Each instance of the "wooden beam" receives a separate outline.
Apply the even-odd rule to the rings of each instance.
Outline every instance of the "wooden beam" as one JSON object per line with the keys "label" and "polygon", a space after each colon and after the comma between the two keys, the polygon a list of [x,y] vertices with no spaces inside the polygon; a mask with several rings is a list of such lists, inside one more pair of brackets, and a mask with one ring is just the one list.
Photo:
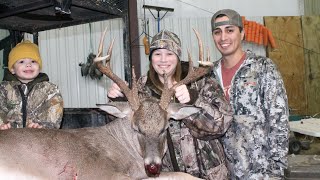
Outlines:
{"label": "wooden beam", "polygon": [[43,0],[36,2],[27,4],[27,5],[18,6],[13,8],[9,8],[1,11],[0,16],[0,18],[2,18],[18,14],[35,10],[43,8],[50,6],[54,5],[53,4],[50,0]]}
{"label": "wooden beam", "polygon": [[131,42],[135,41],[136,38],[139,37],[139,31],[138,26],[139,28],[137,13],[137,0],[129,0],[129,6],[128,10],[129,18],[129,37],[130,49],[130,53],[131,65],[134,66],[136,75],[138,77],[142,76],[141,75],[141,69],[140,54],[140,50],[139,46],[132,46]]}

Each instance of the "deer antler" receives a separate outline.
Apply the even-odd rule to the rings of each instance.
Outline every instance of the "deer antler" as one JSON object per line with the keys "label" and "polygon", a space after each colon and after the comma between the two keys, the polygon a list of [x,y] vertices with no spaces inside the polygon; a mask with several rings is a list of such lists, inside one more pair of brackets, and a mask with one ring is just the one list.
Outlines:
{"label": "deer antler", "polygon": [[199,52],[199,63],[204,66],[200,66],[194,70],[193,65],[193,63],[189,49],[188,50],[188,54],[189,68],[187,76],[182,80],[177,83],[169,89],[168,86],[167,80],[167,76],[165,74],[164,80],[165,78],[164,85],[164,89],[161,96],[160,103],[159,103],[162,109],[166,110],[174,93],[176,87],[177,87],[183,84],[187,84],[194,81],[203,76],[209,72],[210,68],[209,68],[212,64],[210,60],[209,54],[206,61],[203,60],[203,44],[199,34],[195,29],[193,29],[195,33],[198,40]]}
{"label": "deer antler", "polygon": [[[113,45],[114,43],[114,38],[112,41],[108,49],[108,51],[106,56],[102,56],[102,53],[105,35],[106,34],[107,28],[105,28],[105,29],[100,40],[100,42],[97,56],[94,60],[94,62],[96,62],[98,69],[104,74],[116,83],[122,91],[127,98],[130,105],[134,111],[138,109],[139,105],[138,93],[136,77],[134,70],[134,67],[132,67],[132,89],[129,88],[125,81],[124,81],[111,71],[110,62],[111,58]],[[106,65],[104,66],[102,62],[104,60],[106,60]]]}

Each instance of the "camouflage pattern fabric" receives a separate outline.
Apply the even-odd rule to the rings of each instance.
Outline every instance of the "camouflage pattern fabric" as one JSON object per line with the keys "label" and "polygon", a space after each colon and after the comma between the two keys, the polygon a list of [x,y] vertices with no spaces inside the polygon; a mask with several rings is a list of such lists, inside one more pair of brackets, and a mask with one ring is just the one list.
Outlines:
{"label": "camouflage pattern fabric", "polygon": [[[63,112],[63,100],[60,92],[57,86],[47,81],[42,81],[36,83],[32,85],[32,88],[28,95],[27,102],[27,125],[32,122],[41,124],[45,128],[59,128],[62,120]],[[0,124],[10,122],[12,128],[23,128],[22,119],[22,98],[20,93],[18,87],[22,83],[19,81],[3,81],[0,85]]]}
{"label": "camouflage pattern fabric", "polygon": [[152,51],[156,50],[157,49],[165,49],[169,50],[173,52],[177,55],[180,60],[181,58],[181,44],[180,40],[176,34],[165,29],[155,35],[152,39],[150,47],[150,57],[149,57],[151,60]]}
{"label": "camouflage pattern fabric", "polygon": [[[225,161],[225,157],[222,146],[218,138],[224,134],[228,128],[232,119],[232,110],[225,98],[222,90],[217,80],[208,75],[208,76],[188,86],[189,91],[194,90],[198,91],[199,97],[194,104],[195,106],[204,108],[201,112],[181,121],[170,120],[169,129],[172,139],[176,157],[180,171],[189,173],[194,176],[206,179],[220,179],[218,180],[228,179],[228,172]],[[149,82],[147,76],[144,76],[139,79],[138,83],[140,88],[140,92],[147,92],[151,95],[159,98],[161,92]],[[167,151],[163,161],[162,171],[174,171],[171,161],[169,152]]]}
{"label": "camouflage pattern fabric", "polygon": [[[265,179],[279,179],[284,178],[284,169],[287,168],[287,161],[289,130],[288,121],[289,114],[288,107],[288,102],[283,80],[280,74],[272,60],[261,56],[257,56],[250,51],[247,51],[245,60],[236,73],[231,83],[230,101],[234,114],[234,120],[226,134],[223,138],[223,143],[228,162],[228,166],[232,174],[232,179],[244,179],[248,180]],[[217,76],[219,72],[221,58],[215,65]]]}

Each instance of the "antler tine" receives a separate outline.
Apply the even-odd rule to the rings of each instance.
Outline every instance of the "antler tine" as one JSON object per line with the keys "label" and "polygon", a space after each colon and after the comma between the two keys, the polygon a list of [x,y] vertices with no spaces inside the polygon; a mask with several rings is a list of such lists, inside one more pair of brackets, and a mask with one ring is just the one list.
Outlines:
{"label": "antler tine", "polygon": [[[124,81],[115,74],[113,72],[111,69],[110,64],[111,57],[113,45],[114,43],[114,38],[112,41],[108,49],[108,52],[106,56],[102,57],[101,58],[103,47],[104,39],[106,32],[107,28],[106,28],[102,35],[101,40],[100,38],[100,43],[97,56],[94,60],[95,63],[96,61],[97,68],[104,74],[117,84],[127,98],[129,103],[133,110],[137,110],[139,106],[138,94],[136,78],[134,71],[133,72],[133,86],[132,90],[129,88],[125,81]],[[102,63],[102,59],[107,61],[105,67]]]}
{"label": "antler tine", "polygon": [[197,30],[196,30],[193,28],[192,28],[196,36],[198,41],[199,51],[199,61],[203,61],[203,45],[202,41],[200,37],[200,35]]}
{"label": "antler tine", "polygon": [[207,62],[211,62],[210,55],[209,47],[207,47]]}
{"label": "antler tine", "polygon": [[183,84],[187,84],[194,81],[203,76],[209,72],[209,67],[199,67],[195,69],[194,70],[193,63],[193,62],[191,54],[189,50],[188,51],[189,69],[187,76],[176,84],[171,88],[173,91],[174,93],[174,89],[179,86]]}
{"label": "antler tine", "polygon": [[136,76],[134,68],[134,66],[132,66],[132,86],[130,96],[131,96],[130,98],[130,102],[128,96],[126,96],[130,104],[134,110],[137,110],[139,107],[140,101],[139,101],[137,82]]}
{"label": "antler tine", "polygon": [[[191,54],[189,50],[190,49],[187,50],[188,54],[189,68],[187,76],[182,80],[177,83],[169,89],[165,86],[167,86],[166,82],[164,85],[165,87],[162,93],[160,102],[160,106],[164,109],[166,110],[174,93],[176,87],[177,87],[183,84],[187,84],[194,81],[208,73],[210,69],[208,66],[200,66],[194,70],[193,66],[193,62]],[[202,41],[198,32],[194,29],[193,29],[196,35],[198,40],[199,52],[199,59],[202,63],[203,61],[203,46]],[[165,82],[166,80],[166,75],[165,77]]]}
{"label": "antler tine", "polygon": [[107,30],[107,26],[104,31],[100,40],[98,51],[97,57],[100,57],[103,51],[103,48],[104,40]]}
{"label": "antler tine", "polygon": [[159,104],[162,109],[165,110],[166,110],[170,102],[172,96],[174,92],[174,90],[173,89],[169,89],[168,86],[167,74],[166,73],[162,74],[164,75],[164,87],[162,92],[161,97]]}
{"label": "antler tine", "polygon": [[114,37],[108,49],[107,55],[106,56],[102,56],[103,48],[104,41],[107,29],[107,26],[104,31],[100,40],[98,51],[98,53],[95,59],[94,58],[94,62],[96,62],[106,60],[106,61],[108,64],[111,58],[112,52],[112,50],[113,46],[115,38]]}

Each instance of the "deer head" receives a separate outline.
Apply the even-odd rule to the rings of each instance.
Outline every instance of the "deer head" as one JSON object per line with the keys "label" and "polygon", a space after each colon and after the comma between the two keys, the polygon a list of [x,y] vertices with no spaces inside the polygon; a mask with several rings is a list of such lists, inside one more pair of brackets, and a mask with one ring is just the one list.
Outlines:
{"label": "deer head", "polygon": [[[144,161],[144,165],[147,176],[157,176],[160,174],[161,166],[161,161],[167,149],[166,138],[166,131],[168,127],[168,120],[171,118],[178,120],[183,119],[199,111],[199,108],[178,103],[170,103],[170,100],[174,93],[174,89],[178,86],[183,84],[187,84],[195,80],[204,75],[209,71],[209,67],[200,67],[194,70],[190,53],[188,50],[189,68],[188,76],[169,89],[167,84],[167,80],[165,80],[164,89],[160,100],[151,97],[139,99],[136,77],[132,67],[132,86],[131,90],[123,80],[113,73],[110,67],[110,63],[114,39],[111,43],[106,56],[102,56],[102,52],[104,39],[106,32],[106,28],[101,38],[97,56],[94,61],[97,63],[99,70],[116,83],[120,88],[129,101],[127,102],[113,102],[106,105],[101,105],[98,107],[119,118],[128,118],[131,122],[132,128],[136,133],[139,144],[140,154]],[[203,63],[202,48],[202,43],[198,33],[194,30],[197,36],[199,44],[199,60]],[[106,59],[106,63],[104,66],[101,62]],[[206,61],[210,61],[209,57]]]}

